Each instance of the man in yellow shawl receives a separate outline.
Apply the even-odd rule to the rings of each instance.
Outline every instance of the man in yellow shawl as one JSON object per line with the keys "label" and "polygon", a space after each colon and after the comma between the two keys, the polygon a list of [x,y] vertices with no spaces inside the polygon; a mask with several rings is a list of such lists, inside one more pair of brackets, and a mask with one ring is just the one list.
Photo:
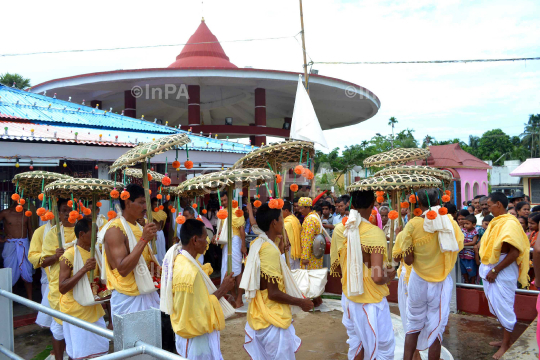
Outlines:
{"label": "man in yellow shawl", "polygon": [[152,216],[153,220],[156,225],[157,229],[156,238],[156,247],[157,253],[155,254],[160,266],[162,265],[163,259],[166,253],[166,241],[163,229],[165,225],[167,218],[167,214],[163,210],[159,208],[157,196],[151,199],[152,207]]}
{"label": "man in yellow shawl", "polygon": [[[59,303],[60,298],[59,285],[60,259],[64,253],[64,248],[59,248],[58,237],[58,225],[55,225],[47,234],[43,243],[42,252],[40,262],[41,267],[45,268],[49,267],[49,289],[48,300],[51,309],[61,311]],[[64,246],[76,240],[74,228],[75,224],[69,223],[69,213],[74,209],[67,205],[68,199],[59,199],[57,203],[59,220],[60,220],[60,230],[62,242]],[[65,345],[62,321],[54,317],[50,327],[51,332],[53,335],[53,348],[56,359],[59,360],[63,359],[63,355],[66,344]]]}
{"label": "man in yellow shawl", "polygon": [[135,184],[129,184],[125,190],[131,195],[128,199],[120,201],[123,216],[118,217],[110,222],[104,236],[103,249],[103,265],[107,280],[107,288],[112,291],[110,303],[112,315],[117,314],[121,315],[159,307],[159,297],[154,286],[152,276],[157,276],[160,269],[148,243],[155,237],[157,230],[155,223],[148,223],[143,227],[136,221],[146,216],[146,205],[144,189],[140,186]]}
{"label": "man in yellow shawl", "polygon": [[301,345],[301,339],[296,335],[292,320],[292,308],[300,307],[304,311],[309,311],[313,309],[313,302],[309,299],[305,299],[297,286],[287,265],[275,243],[283,230],[283,219],[279,208],[271,208],[266,202],[258,210],[256,216],[256,222],[262,232],[251,244],[241,284],[241,288],[245,290],[246,298],[249,302],[247,321],[245,328],[245,340],[244,347],[252,359],[276,359],[291,360],[295,358],[295,353]]}
{"label": "man in yellow shawl", "polygon": [[342,322],[346,328],[349,338],[347,342],[349,346],[348,359],[362,359],[393,360],[395,344],[392,322],[388,303],[386,298],[389,294],[388,284],[395,276],[395,270],[388,266],[387,247],[386,236],[382,230],[368,221],[375,202],[375,194],[371,191],[356,191],[351,194],[351,203],[352,207],[346,224],[340,223],[335,226],[331,244],[331,259],[333,272],[336,276],[341,267],[342,281],[342,297],[343,317]]}
{"label": "man in yellow shawl", "polygon": [[503,193],[495,192],[489,195],[487,200],[490,212],[494,217],[483,235],[479,251],[481,263],[479,270],[479,274],[483,280],[484,291],[489,304],[490,312],[497,317],[503,328],[503,342],[493,342],[489,345],[501,347],[493,356],[494,360],[501,358],[511,345],[511,334],[516,323],[516,316],[514,310],[515,292],[518,282],[524,287],[528,287],[529,255],[530,244],[517,218],[507,213],[508,199]]}
{"label": "man in yellow shawl", "polygon": [[[454,268],[459,251],[463,249],[464,236],[458,225],[453,219],[451,215],[439,215],[439,189],[426,189],[418,192],[418,205],[424,214],[410,220],[398,235],[393,250],[393,256],[398,262],[404,257],[405,265],[412,265],[407,288],[408,293],[407,304],[407,333],[405,339],[404,360],[412,360],[416,350],[424,351],[429,347],[429,359],[440,359],[442,337],[448,320],[453,284],[450,272]],[[434,211],[435,217],[431,218]]]}
{"label": "man in yellow shawl", "polygon": [[298,208],[300,213],[304,216],[304,220],[302,224],[301,239],[301,247],[302,251],[301,256],[301,268],[309,270],[320,269],[323,267],[323,257],[317,259],[313,254],[313,243],[316,236],[322,232],[322,224],[319,215],[312,208],[312,199],[307,197],[301,197],[298,202]]}
{"label": "man in yellow shawl", "polygon": [[283,213],[284,223],[285,230],[290,244],[290,259],[291,257],[290,266],[291,270],[300,269],[300,260],[302,251],[301,248],[301,236],[302,226],[299,221],[293,213],[293,206],[290,201],[286,200],[282,209]]}

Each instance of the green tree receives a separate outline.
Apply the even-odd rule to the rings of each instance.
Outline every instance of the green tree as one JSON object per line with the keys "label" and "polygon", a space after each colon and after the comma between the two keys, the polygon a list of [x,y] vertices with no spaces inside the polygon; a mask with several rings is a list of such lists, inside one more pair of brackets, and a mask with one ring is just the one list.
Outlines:
{"label": "green tree", "polygon": [[20,75],[15,73],[13,74],[7,72],[4,74],[0,75],[0,83],[7,86],[12,87],[15,82],[15,87],[19,89],[24,89],[30,87],[30,79],[24,78]]}
{"label": "green tree", "polygon": [[502,165],[506,157],[511,154],[514,147],[509,136],[500,129],[496,129],[485,132],[479,140],[478,153],[478,157],[483,160],[490,160],[494,161],[494,165]]}
{"label": "green tree", "polygon": [[391,117],[389,120],[388,125],[390,125],[392,128],[392,134],[391,143],[393,149],[394,147],[394,127],[398,122],[396,118],[395,117]]}
{"label": "green tree", "polygon": [[404,130],[403,130],[399,132],[396,136],[395,143],[395,147],[398,148],[417,148],[418,146],[418,142],[414,137],[413,132],[416,130],[412,129],[408,129]]}
{"label": "green tree", "polygon": [[539,152],[540,144],[540,114],[535,115],[531,114],[528,121],[525,125],[524,132],[520,136],[522,139],[522,143],[530,152],[530,156],[534,157],[538,156]]}
{"label": "green tree", "polygon": [[424,139],[423,138],[422,148],[425,148],[431,146],[436,141],[435,138],[429,135],[426,135]]}

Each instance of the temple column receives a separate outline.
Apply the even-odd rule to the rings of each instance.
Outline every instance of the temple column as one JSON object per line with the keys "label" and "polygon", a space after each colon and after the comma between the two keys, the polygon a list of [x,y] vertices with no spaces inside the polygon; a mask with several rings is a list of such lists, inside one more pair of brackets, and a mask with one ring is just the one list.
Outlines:
{"label": "temple column", "polygon": [[188,104],[188,126],[193,126],[201,124],[200,115],[200,86],[196,85],[188,85],[188,97],[189,95]]}
{"label": "temple column", "polygon": [[255,122],[254,126],[260,129],[255,129],[254,130],[254,135],[249,137],[253,146],[261,146],[264,142],[266,145],[266,136],[264,133],[264,129],[261,129],[266,127],[266,90],[262,88],[255,88]]}
{"label": "temple column", "polygon": [[124,115],[129,117],[136,118],[137,114],[136,113],[136,97],[134,97],[131,90],[126,90],[124,93]]}

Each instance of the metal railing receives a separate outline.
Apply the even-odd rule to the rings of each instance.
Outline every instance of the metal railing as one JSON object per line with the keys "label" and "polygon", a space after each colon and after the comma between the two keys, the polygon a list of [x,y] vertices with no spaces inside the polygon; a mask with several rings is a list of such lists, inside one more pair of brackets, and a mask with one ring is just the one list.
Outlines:
{"label": "metal railing", "polygon": [[115,332],[112,331],[44,306],[40,304],[11,293],[12,281],[11,268],[0,269],[0,359],[12,359],[19,360],[24,359],[14,353],[13,308],[13,301],[61,320],[106,338],[114,341],[114,352],[98,358],[106,360],[131,358],[135,356],[139,359],[164,359],[187,360],[176,354],[161,349],[161,312],[157,309],[152,309],[135,313],[114,316]]}

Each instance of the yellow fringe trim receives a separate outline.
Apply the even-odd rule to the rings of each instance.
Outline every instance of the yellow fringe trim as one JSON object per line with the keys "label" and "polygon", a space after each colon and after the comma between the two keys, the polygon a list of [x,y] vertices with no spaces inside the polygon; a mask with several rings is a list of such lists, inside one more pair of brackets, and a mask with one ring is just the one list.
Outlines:
{"label": "yellow fringe trim", "polygon": [[65,261],[70,268],[73,269],[73,265],[70,260],[65,257],[66,256],[61,256],[60,261],[63,261],[61,260]]}
{"label": "yellow fringe trim", "polygon": [[117,228],[121,230],[124,234],[125,235],[127,236],[126,232],[124,228],[121,224],[117,223],[112,223],[109,227],[109,229],[115,227],[113,228]]}
{"label": "yellow fringe trim", "polygon": [[39,267],[41,267],[41,265],[42,265],[44,261],[44,257],[40,257],[39,261],[38,264],[39,262]]}
{"label": "yellow fringe trim", "polygon": [[336,271],[338,270],[337,269],[340,265],[339,259],[336,259],[332,265],[331,266],[330,271],[330,275],[334,277],[340,277],[341,275],[341,273]]}
{"label": "yellow fringe trim", "polygon": [[387,250],[386,247],[380,246],[375,246],[363,245],[362,243],[362,248],[364,252],[371,254],[372,253],[386,254]]}
{"label": "yellow fringe trim", "polygon": [[174,285],[173,286],[173,292],[187,292],[192,294],[193,292],[193,284],[179,283]]}
{"label": "yellow fringe trim", "polygon": [[407,255],[413,252],[414,250],[414,245],[411,245],[411,246],[403,251],[400,251],[396,253],[393,257],[402,257]]}
{"label": "yellow fringe trim", "polygon": [[425,237],[415,241],[413,241],[413,246],[420,246],[424,245],[428,243],[432,240],[432,237],[430,236],[425,236]]}
{"label": "yellow fringe trim", "polygon": [[272,282],[273,283],[277,283],[283,285],[283,277],[281,276],[270,275],[262,271],[261,272],[261,276],[267,280]]}

